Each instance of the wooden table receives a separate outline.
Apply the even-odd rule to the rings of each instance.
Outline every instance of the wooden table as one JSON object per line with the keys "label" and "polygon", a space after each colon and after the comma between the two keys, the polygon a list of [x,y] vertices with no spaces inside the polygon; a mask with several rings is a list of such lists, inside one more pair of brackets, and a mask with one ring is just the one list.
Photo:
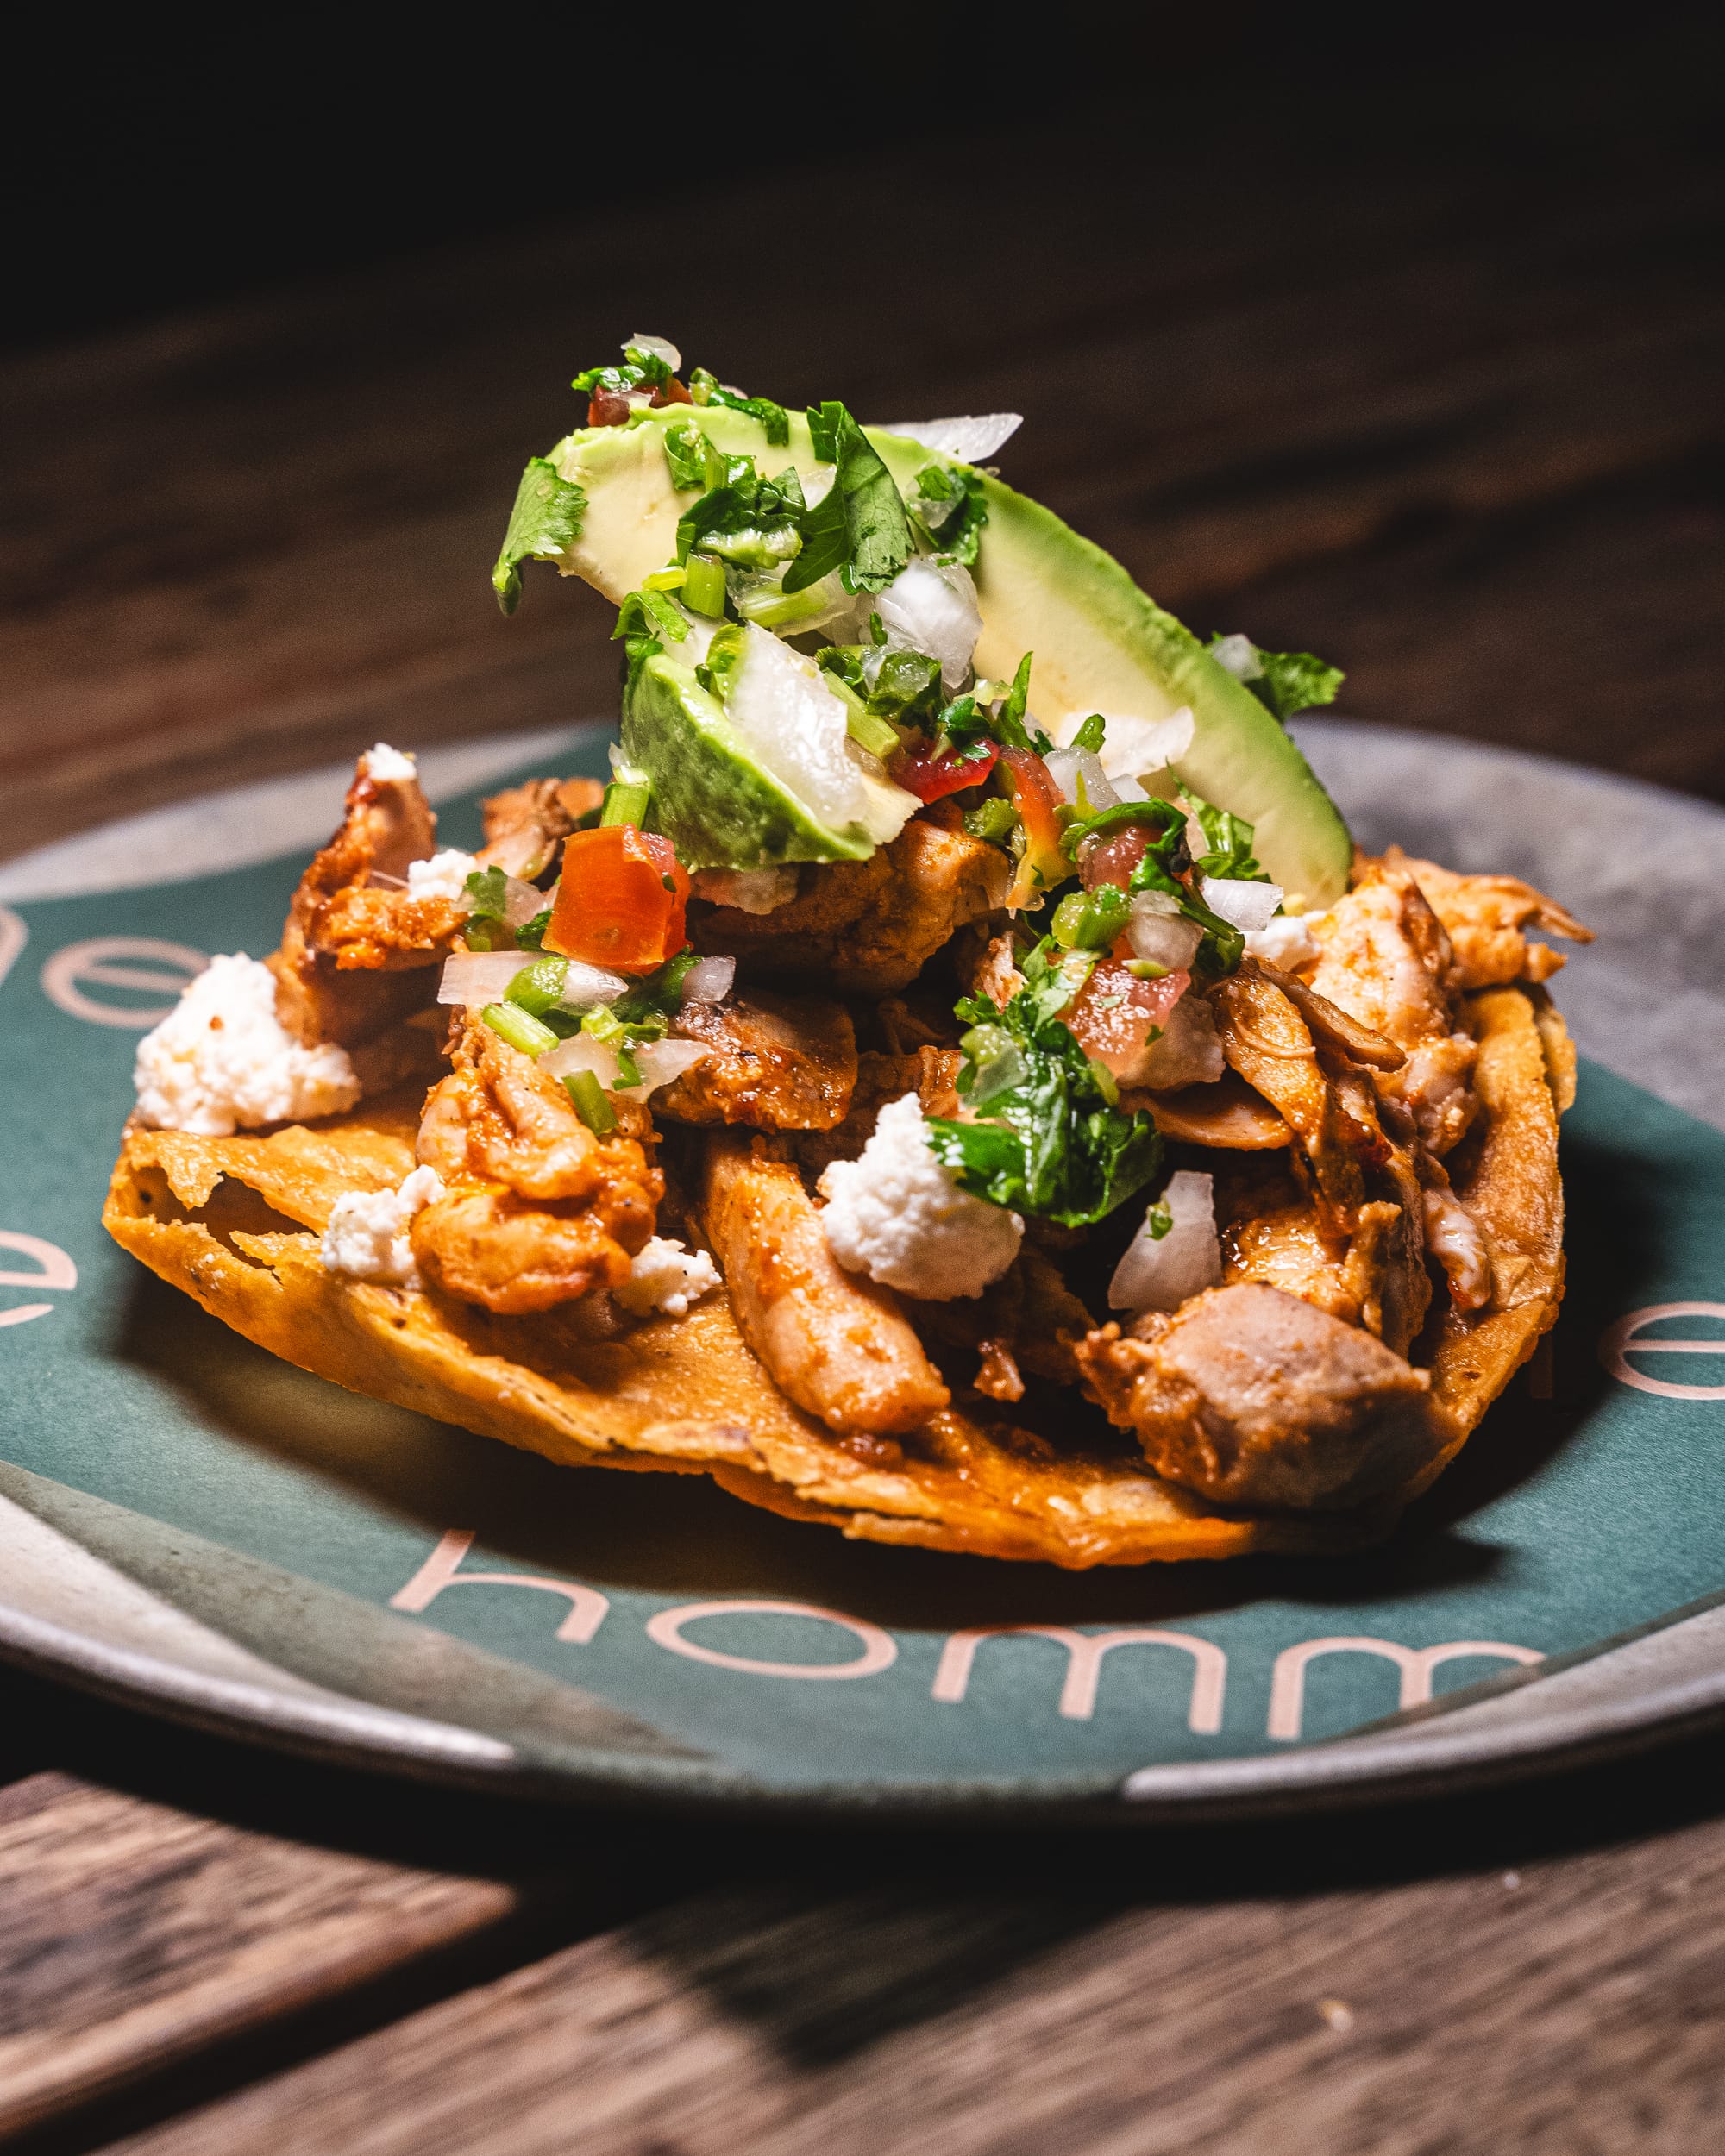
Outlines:
{"label": "wooden table", "polygon": [[[514,624],[498,619],[485,577],[519,463],[574,419],[568,375],[643,323],[736,379],[792,398],[840,392],[867,417],[1012,407],[1029,415],[1006,470],[1108,546],[1194,624],[1316,649],[1348,667],[1350,712],[1562,753],[1725,798],[1719,691],[1718,318],[1697,279],[1720,220],[1716,174],[1652,148],[1510,166],[1466,142],[1416,172],[1341,155],[1189,172],[1044,132],[963,166],[933,217],[903,156],[830,185],[762,187],[706,205],[722,229],[775,235],[771,285],[744,291],[731,260],[668,255],[662,216],[571,222],[16,364],[9,370],[0,649],[0,852],[158,802],[391,741],[407,746],[603,711],[615,678],[602,611],[539,573]],[[8,1676],[0,1684],[0,2128],[34,2151],[649,2153],[1184,2152],[1690,2151],[1716,2145],[1725,2097],[1725,1827],[1714,1815],[1725,1744],[1713,1739],[1511,1790],[1365,1816],[1145,1835],[897,1834],[537,1811],[267,1758]],[[835,232],[854,262],[881,248],[894,273],[861,296],[835,273]],[[1086,215],[1058,178],[1084,150]]]}

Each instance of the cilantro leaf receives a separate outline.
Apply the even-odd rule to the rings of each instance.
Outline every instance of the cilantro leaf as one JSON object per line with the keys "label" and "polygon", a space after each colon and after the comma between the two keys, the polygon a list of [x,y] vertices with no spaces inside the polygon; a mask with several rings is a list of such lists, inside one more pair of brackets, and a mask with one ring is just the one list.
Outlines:
{"label": "cilantro leaf", "polygon": [[1217,808],[1182,787],[1208,842],[1208,850],[1195,860],[1194,866],[1199,875],[1250,881],[1271,881],[1251,852],[1255,835],[1253,825],[1228,812]]}
{"label": "cilantro leaf", "polygon": [[526,559],[558,555],[580,535],[586,506],[585,491],[577,484],[562,479],[549,460],[532,458],[523,475],[492,580],[502,611],[507,616],[514,612],[521,594],[520,563]]}
{"label": "cilantro leaf", "polygon": [[919,472],[909,507],[924,529],[943,561],[974,567],[978,555],[982,530],[988,519],[982,473],[931,462]]}
{"label": "cilantro leaf", "polygon": [[1303,711],[1333,703],[1346,675],[1341,671],[1307,652],[1275,653],[1258,647],[1244,636],[1214,634],[1207,649],[1230,671],[1234,673],[1273,715],[1283,722]]}
{"label": "cilantro leaf", "polygon": [[966,1037],[966,1062],[957,1081],[961,1095],[975,1093],[982,1063],[1008,1071],[1015,1082],[983,1094],[987,1119],[968,1122],[933,1119],[928,1124],[934,1153],[971,1194],[1074,1228],[1100,1220],[1154,1177],[1162,1164],[1164,1144],[1151,1117],[1142,1111],[1128,1118],[1112,1104],[1111,1087],[1060,1016],[1088,974],[1090,959],[1081,954],[1051,956],[1044,943],[1025,960],[1026,986],[1001,1010],[987,998],[963,999],[956,1010],[974,1029]]}
{"label": "cilantro leaf", "polygon": [[700,429],[691,422],[686,421],[664,428],[663,436],[665,451],[674,490],[686,492],[703,487],[706,484],[704,455],[705,438]]}
{"label": "cilantro leaf", "polygon": [[807,414],[818,458],[836,464],[835,480],[823,501],[806,514],[802,527],[803,553],[784,579],[787,593],[805,588],[837,568],[847,567],[851,589],[877,592],[893,580],[911,558],[913,543],[906,509],[888,469],[844,404],[829,401]]}
{"label": "cilantro leaf", "polygon": [[[1075,859],[1082,841],[1089,837],[1110,837],[1132,826],[1150,827],[1153,834],[1128,881],[1132,893],[1155,889],[1173,899],[1184,916],[1205,931],[1195,962],[1200,971],[1218,978],[1236,970],[1245,950],[1242,932],[1213,912],[1183,879],[1194,865],[1187,843],[1185,812],[1160,797],[1142,802],[1126,802],[1069,823],[1063,832],[1063,844]],[[1249,847],[1251,828],[1229,817],[1228,823],[1245,834]]]}

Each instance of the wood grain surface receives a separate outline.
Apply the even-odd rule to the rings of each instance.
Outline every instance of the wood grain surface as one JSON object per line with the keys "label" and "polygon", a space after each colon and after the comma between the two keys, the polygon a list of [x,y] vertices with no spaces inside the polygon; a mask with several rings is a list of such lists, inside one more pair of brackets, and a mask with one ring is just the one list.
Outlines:
{"label": "wood grain surface", "polygon": [[[1346,125],[1308,155],[1271,143],[1221,166],[1145,160],[1131,136],[1022,127],[943,175],[938,216],[921,165],[902,154],[701,195],[711,229],[773,234],[773,279],[752,290],[724,248],[666,251],[662,210],[558,216],[511,236],[254,299],[0,367],[0,855],[127,812],[392,741],[403,747],[606,712],[615,696],[606,610],[538,571],[512,624],[498,617],[486,574],[521,462],[576,421],[569,374],[645,324],[728,377],[792,399],[837,393],[871,419],[1008,408],[1028,415],[1003,470],[1112,550],[1193,625],[1319,651],[1350,670],[1342,708],[1358,716],[1547,750],[1725,798],[1716,623],[1725,548],[1720,490],[1719,296],[1697,272],[1721,239],[1720,169],[1659,141],[1488,155],[1465,132],[1417,160],[1349,154]],[[1725,1741],[1412,1812],[1154,1836],[911,1836],[529,1812],[248,1754],[0,1673],[0,2140],[33,2156],[129,2152],[776,2156],[779,2151],[1362,2156],[1637,2156],[1715,2147],[1725,2076]],[[835,274],[891,256],[891,279]]]}
{"label": "wood grain surface", "polygon": [[[1521,171],[1468,154],[1411,167],[1308,160],[1293,187],[1276,159],[1182,171],[1050,133],[1013,160],[957,176],[942,219],[919,215],[925,181],[902,158],[848,172],[844,188],[895,241],[891,325],[862,334],[850,290],[829,271],[830,196],[763,182],[707,204],[717,226],[775,231],[771,305],[739,282],[728,256],[695,251],[667,284],[658,212],[574,222],[8,366],[0,533],[0,849],[10,852],[114,812],[355,751],[382,734],[401,746],[614,711],[609,610],[539,570],[514,621],[498,617],[487,577],[521,465],[579,419],[568,379],[647,317],[725,376],[793,400],[838,392],[869,418],[1010,408],[1028,417],[1002,459],[1006,475],[1067,516],[1201,630],[1246,629],[1269,646],[1316,649],[1351,671],[1343,705],[1356,715],[1535,747],[1725,796],[1714,625],[1725,551],[1717,476],[1724,304],[1695,268],[1722,236],[1717,168],[1648,157]],[[1085,219],[1049,178],[1082,149],[1107,216]]]}
{"label": "wood grain surface", "polygon": [[243,2095],[121,2144],[129,2156],[219,2156],[265,2143],[288,2120],[295,2156],[412,2156],[430,2148],[477,2156],[557,2156],[574,2147],[625,2156],[784,2156],[816,2148],[835,2156],[935,2147],[960,2156],[1421,2156],[1434,2150],[1537,2155],[1705,2148],[1725,2103],[1725,1955],[1716,1917],[1725,1887],[1725,1826],[1711,1821],[1618,1849],[1413,1882],[1398,1890],[1274,1891],[1181,1906],[1181,1880],[1144,1890],[1184,1853],[1179,1836],[1119,1850],[1115,1894],[1099,1895],[1096,1875],[996,1877],[985,1839],[969,1845],[980,1878],[968,1892],[925,1878],[832,1897],[757,1888],[711,1896],[507,1975]]}
{"label": "wood grain surface", "polygon": [[499,1881],[442,1875],[336,1850],[313,1848],[45,1772],[0,1792],[0,2137],[230,2038],[260,2021],[292,2014],[498,1922],[515,1910],[516,1890]]}

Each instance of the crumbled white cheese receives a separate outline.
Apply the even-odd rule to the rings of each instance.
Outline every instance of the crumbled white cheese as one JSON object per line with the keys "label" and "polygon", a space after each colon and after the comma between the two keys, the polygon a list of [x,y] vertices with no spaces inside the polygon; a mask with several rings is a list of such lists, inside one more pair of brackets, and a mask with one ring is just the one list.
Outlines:
{"label": "crumbled white cheese", "polygon": [[378,783],[398,782],[417,780],[417,766],[412,757],[398,751],[386,743],[380,743],[359,759],[361,774]]}
{"label": "crumbled white cheese", "polygon": [[918,1097],[913,1093],[882,1107],[875,1131],[859,1160],[831,1163],[820,1181],[827,1202],[820,1217],[828,1244],[840,1265],[920,1299],[938,1300],[978,1296],[1013,1263],[1024,1231],[1020,1216],[964,1193],[932,1151]]}
{"label": "crumbled white cheese", "polygon": [[412,1170],[397,1189],[374,1192],[352,1191],[342,1194],[335,1201],[322,1239],[321,1258],[324,1269],[363,1280],[373,1280],[417,1288],[420,1283],[411,1245],[411,1223],[418,1211],[444,1194],[444,1186],[434,1169],[422,1166]]}
{"label": "crumbled white cheese", "polygon": [[408,893],[411,899],[444,898],[459,901],[466,899],[466,878],[479,870],[480,864],[473,855],[448,848],[432,856],[428,859],[410,863],[407,869]]}
{"label": "crumbled white cheese", "polygon": [[361,1085],[345,1050],[326,1043],[309,1049],[290,1037],[276,1016],[276,981],[267,966],[242,954],[214,956],[208,968],[190,983],[175,1009],[139,1043],[134,1073],[141,1118],[147,1125],[207,1136],[229,1136],[236,1129],[323,1116],[351,1107],[360,1099]]}
{"label": "crumbled white cheese", "polygon": [[721,1278],[711,1257],[704,1250],[687,1250],[680,1240],[654,1236],[633,1258],[629,1279],[612,1291],[616,1300],[632,1313],[643,1317],[656,1310],[674,1318],[685,1317],[692,1305],[719,1286]]}
{"label": "crumbled white cheese", "polygon": [[1281,914],[1272,918],[1264,928],[1246,934],[1245,940],[1247,953],[1284,971],[1294,971],[1318,961],[1321,950],[1306,917]]}

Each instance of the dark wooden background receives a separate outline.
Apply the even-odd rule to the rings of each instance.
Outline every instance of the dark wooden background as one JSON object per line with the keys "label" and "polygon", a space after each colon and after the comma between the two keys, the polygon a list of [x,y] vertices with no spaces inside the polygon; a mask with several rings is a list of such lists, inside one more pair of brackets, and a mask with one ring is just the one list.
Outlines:
{"label": "dark wooden background", "polygon": [[[348,252],[317,237],[221,276],[147,252],[153,209],[117,185],[78,230],[91,268],[64,323],[34,321],[0,367],[0,853],[154,804],[350,753],[603,713],[614,691],[603,610],[541,572],[513,624],[499,619],[486,578],[520,463],[576,419],[568,377],[637,328],[786,401],[837,392],[869,418],[1010,407],[1027,414],[1004,469],[1109,548],[1193,624],[1317,650],[1347,667],[1350,713],[1564,755],[1725,799],[1721,647],[1720,162],[1696,120],[1699,46],[1530,40],[1486,66],[1449,16],[1405,70],[1350,74],[1320,53],[1284,93],[1239,51],[1211,60],[1189,27],[1171,66],[1140,43],[1055,54],[1045,111],[1023,66],[982,122],[960,49],[936,97],[841,155],[584,179],[578,128],[546,125],[545,73],[523,78],[524,128],[496,164],[500,213],[439,245],[436,135],[394,183],[432,204],[392,254],[373,191]],[[1151,1834],[890,1833],[538,1811],[260,1758],[14,1675],[0,1677],[0,2136],[28,2151],[544,2152],[1132,2153],[1685,2152],[1716,2147],[1725,2097],[1725,1830],[1715,1815],[1725,1745],[1711,1739],[1516,1789],[1364,1816]],[[844,109],[831,62],[758,128]],[[667,76],[701,111],[726,93],[699,49]],[[227,142],[283,122],[235,104]],[[65,164],[34,180],[46,204],[72,186]],[[68,248],[33,225],[26,263]],[[152,278],[176,308],[139,312]]]}

